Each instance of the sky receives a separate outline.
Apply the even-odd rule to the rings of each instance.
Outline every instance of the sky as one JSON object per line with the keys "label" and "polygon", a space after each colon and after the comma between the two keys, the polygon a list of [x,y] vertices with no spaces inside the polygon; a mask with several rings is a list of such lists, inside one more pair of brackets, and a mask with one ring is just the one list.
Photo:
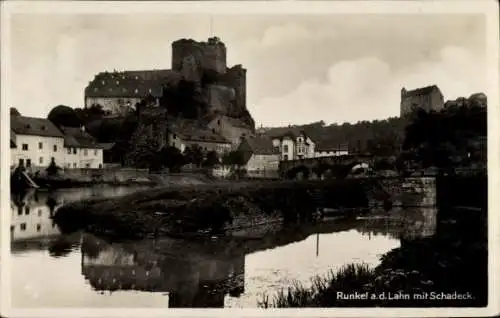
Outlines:
{"label": "sky", "polygon": [[400,92],[402,87],[409,89],[435,84],[439,86],[446,100],[481,92],[487,93],[486,70],[486,26],[484,16],[477,14],[385,14],[265,15],[212,15],[212,28],[208,14],[193,14],[138,13],[130,14],[73,14],[19,13],[11,16],[11,35],[9,71],[10,90],[8,96],[10,107],[15,107],[25,116],[45,117],[53,106],[62,104],[74,107],[83,107],[84,89],[97,73],[107,70],[167,69],[171,67],[171,43],[180,38],[206,39],[211,35],[216,35],[226,44],[228,65],[241,64],[247,69],[247,107],[254,118],[257,126],[279,126],[293,124],[304,124],[321,120],[330,123],[353,122],[399,116]]}

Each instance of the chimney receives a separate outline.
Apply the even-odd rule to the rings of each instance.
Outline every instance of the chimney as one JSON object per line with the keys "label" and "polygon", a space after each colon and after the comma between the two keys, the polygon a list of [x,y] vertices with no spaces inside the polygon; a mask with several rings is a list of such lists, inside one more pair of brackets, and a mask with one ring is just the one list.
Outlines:
{"label": "chimney", "polygon": [[407,92],[405,88],[406,87],[402,87],[401,91],[401,95],[402,97],[406,95]]}

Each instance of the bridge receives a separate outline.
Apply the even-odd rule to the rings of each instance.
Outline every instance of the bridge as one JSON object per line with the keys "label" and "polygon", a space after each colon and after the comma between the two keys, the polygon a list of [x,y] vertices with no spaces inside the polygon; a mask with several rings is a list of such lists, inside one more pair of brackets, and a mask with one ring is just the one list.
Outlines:
{"label": "bridge", "polygon": [[345,178],[351,172],[352,168],[359,164],[366,164],[370,167],[373,167],[374,157],[373,155],[363,154],[350,154],[348,155],[333,156],[323,157],[307,158],[295,160],[283,161],[280,162],[279,169],[280,176],[285,179],[293,179],[297,178],[308,179],[321,179],[328,174],[332,174],[335,178]]}

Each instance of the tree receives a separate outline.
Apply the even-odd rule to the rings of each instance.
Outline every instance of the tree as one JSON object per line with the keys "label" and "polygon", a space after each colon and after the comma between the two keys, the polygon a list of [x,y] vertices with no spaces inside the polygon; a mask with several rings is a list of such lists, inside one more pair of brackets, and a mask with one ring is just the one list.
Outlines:
{"label": "tree", "polygon": [[180,168],[184,165],[186,160],[181,152],[178,148],[172,146],[168,146],[161,149],[160,153],[162,165],[166,167],[172,172],[176,172],[180,171]]}
{"label": "tree", "polygon": [[21,116],[20,112],[16,109],[17,108],[12,107],[10,109],[10,115],[13,116]]}
{"label": "tree", "polygon": [[68,106],[62,105],[58,105],[51,110],[48,115],[47,119],[51,122],[58,127],[64,126],[71,127],[81,127],[84,123],[83,121],[74,109]]}
{"label": "tree", "polygon": [[196,144],[194,144],[190,147],[186,147],[184,151],[184,156],[185,158],[187,163],[190,163],[198,167],[202,164],[204,157],[203,152],[200,146]]}
{"label": "tree", "polygon": [[209,151],[206,156],[206,158],[202,164],[203,166],[211,168],[220,162],[219,159],[217,152],[213,151]]}

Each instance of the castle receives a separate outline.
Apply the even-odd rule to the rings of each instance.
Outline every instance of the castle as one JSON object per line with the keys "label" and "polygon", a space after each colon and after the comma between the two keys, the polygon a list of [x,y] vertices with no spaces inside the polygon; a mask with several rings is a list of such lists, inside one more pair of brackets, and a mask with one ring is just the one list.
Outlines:
{"label": "castle", "polygon": [[[190,39],[180,39],[172,43],[172,54],[171,69],[103,72],[97,74],[85,89],[85,107],[100,105],[104,111],[110,115],[122,116],[141,105],[141,101],[148,100],[148,107],[159,107],[166,110],[163,117],[165,121],[181,121],[185,119],[195,120],[196,130],[209,130],[214,134],[219,134],[236,147],[243,135],[252,135],[255,129],[255,122],[247,110],[246,99],[246,69],[239,65],[228,67],[226,61],[226,45],[216,37],[210,37],[207,42],[200,42]],[[178,127],[187,125],[172,125]],[[178,131],[179,136],[183,132]],[[188,129],[193,130],[193,126]]]}
{"label": "castle", "polygon": [[429,86],[408,91],[403,87],[401,90],[401,95],[400,114],[401,118],[410,114],[417,109],[422,109],[428,111],[432,110],[437,111],[441,110],[444,106],[444,97],[441,91],[436,85],[431,85],[433,86]]}
{"label": "castle", "polygon": [[188,84],[196,100],[208,106],[207,112],[215,112],[233,117],[240,117],[246,110],[246,69],[240,65],[236,65],[230,68],[226,66],[226,45],[216,37],[212,37],[206,42],[199,42],[189,39],[180,39],[172,43],[172,54],[171,69],[103,72],[97,74],[85,89],[85,107],[100,105],[104,111],[113,114],[122,114],[134,107],[147,95],[153,96],[159,104],[161,99],[165,97],[165,93],[185,88]]}

